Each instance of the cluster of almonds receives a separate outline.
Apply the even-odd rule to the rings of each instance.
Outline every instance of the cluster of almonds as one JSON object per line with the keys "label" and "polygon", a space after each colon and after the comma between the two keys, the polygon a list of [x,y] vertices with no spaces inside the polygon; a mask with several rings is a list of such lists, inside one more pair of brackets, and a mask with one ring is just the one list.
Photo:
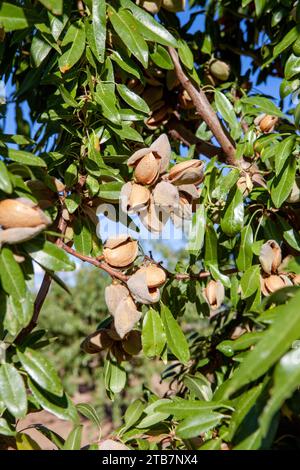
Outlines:
{"label": "cluster of almonds", "polygon": [[[107,329],[100,330],[87,337],[83,343],[83,347],[86,352],[91,353],[100,352],[108,348],[118,361],[125,360],[127,356],[137,354],[140,350],[140,333],[134,329],[135,324],[140,320],[142,314],[138,309],[137,304],[152,304],[158,302],[160,298],[160,292],[159,288],[166,282],[166,273],[162,268],[151,262],[147,262],[130,275],[125,285],[115,280],[112,284],[106,287],[105,292],[105,300],[109,311],[113,319],[113,326]],[[117,237],[108,239],[104,246],[103,255],[105,263],[113,268],[124,269],[128,268],[135,260],[138,254],[138,242],[125,235],[121,235]]]}
{"label": "cluster of almonds", "polygon": [[186,4],[185,0],[137,0],[136,3],[152,14],[155,14],[159,12],[160,8],[162,8],[168,11],[176,13],[185,10],[185,4]]}
{"label": "cluster of almonds", "polygon": [[30,240],[42,231],[51,223],[51,219],[42,211],[38,205],[31,200],[26,198],[19,198],[15,199],[7,199],[0,201],[0,224],[3,228],[0,232],[0,246],[3,244],[15,244],[24,242]]}
{"label": "cluster of almonds", "polygon": [[300,275],[291,274],[286,272],[285,267],[288,261],[289,257],[283,260],[280,245],[274,240],[269,240],[264,244],[263,244],[260,251],[259,258],[263,272],[261,279],[261,290],[263,295],[267,296],[276,291],[284,287],[294,285],[300,285]]}
{"label": "cluster of almonds", "polygon": [[128,166],[134,169],[133,180],[123,186],[120,196],[122,210],[126,213],[131,214],[135,213],[139,215],[141,221],[148,230],[160,233],[170,216],[175,225],[181,225],[183,219],[191,220],[194,201],[200,197],[197,187],[203,180],[204,176],[203,169],[204,165],[202,161],[192,159],[174,165],[167,174],[171,153],[171,147],[167,136],[163,134],[147,148],[143,148],[135,152],[127,161]]}

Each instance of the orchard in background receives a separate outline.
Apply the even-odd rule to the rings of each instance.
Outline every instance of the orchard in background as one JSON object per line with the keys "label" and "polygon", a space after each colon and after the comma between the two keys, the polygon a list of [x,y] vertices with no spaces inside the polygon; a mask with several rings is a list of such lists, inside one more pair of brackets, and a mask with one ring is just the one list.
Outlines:
{"label": "orchard in background", "polygon": [[[81,449],[81,414],[102,428],[92,403],[75,405],[64,389],[60,377],[43,349],[60,351],[60,337],[54,341],[39,325],[39,316],[52,283],[69,290],[57,273],[75,270],[74,257],[106,272],[109,280],[102,284],[108,315],[101,321],[93,311],[85,317],[94,324],[78,338],[78,327],[73,329],[77,344],[74,354],[92,354],[103,375],[107,396],[112,400],[128,386],[128,376],[137,373],[131,365],[137,356],[143,357],[143,365],[158,357],[166,367],[162,377],[169,382],[169,390],[162,399],[145,387],[142,395],[128,406],[122,424],[109,439],[90,443],[89,449],[262,449],[299,448],[300,402],[300,308],[300,182],[299,177],[300,3],[287,0],[189,0],[116,0],[106,1],[18,0],[0,3],[0,72],[8,96],[0,98],[2,113],[0,175],[0,336],[0,448],[35,449],[39,445],[18,427],[18,421],[30,413],[44,409],[74,424],[67,440],[43,426],[36,426],[59,449]],[[168,227],[175,227],[186,236],[185,253],[172,271],[166,262],[147,253],[139,228],[151,235],[159,236]],[[103,214],[114,220],[116,232],[103,238],[98,216]],[[279,87],[280,101],[260,92],[260,84],[270,81]],[[14,103],[16,134],[6,134],[5,118]],[[36,295],[34,288],[36,271],[45,271]],[[177,247],[170,230],[167,242],[170,250]]]}

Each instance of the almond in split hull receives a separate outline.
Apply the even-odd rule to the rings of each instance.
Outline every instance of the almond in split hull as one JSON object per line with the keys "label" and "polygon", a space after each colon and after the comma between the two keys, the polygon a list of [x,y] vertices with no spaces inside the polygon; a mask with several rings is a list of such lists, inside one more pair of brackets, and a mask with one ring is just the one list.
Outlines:
{"label": "almond in split hull", "polygon": [[262,293],[266,296],[267,296],[276,291],[282,288],[293,285],[291,280],[285,275],[275,275],[273,274],[269,276],[264,278],[261,278],[261,287]]}
{"label": "almond in split hull", "polygon": [[149,289],[154,288],[162,286],[166,281],[166,273],[163,269],[158,266],[154,264],[149,264],[148,266],[142,267],[139,270],[140,273],[145,273],[146,275],[146,282]]}
{"label": "almond in split hull", "polygon": [[282,260],[282,256],[281,249],[278,243],[274,240],[269,240],[264,244],[263,244],[260,251],[259,258],[261,265],[265,273],[269,274],[276,273],[278,268],[280,265]]}
{"label": "almond in split hull", "polygon": [[16,244],[25,242],[33,238],[46,228],[46,224],[42,224],[35,227],[28,227],[12,228],[0,230],[0,247],[4,244]]}
{"label": "almond in split hull", "polygon": [[160,298],[160,293],[158,287],[149,287],[147,284],[147,276],[145,270],[142,268],[135,273],[131,276],[127,282],[127,285],[134,299],[138,302],[144,304],[152,304],[158,302]]}
{"label": "almond in split hull", "polygon": [[108,239],[104,246],[103,255],[106,263],[113,267],[120,268],[125,267],[133,263],[136,258],[138,254],[138,244],[136,240],[132,240],[129,236],[125,235],[120,235],[119,237],[113,238]]}
{"label": "almond in split hull", "polygon": [[48,225],[52,222],[37,205],[30,200],[23,198],[17,199],[8,199],[0,201],[0,225],[5,228],[33,227],[36,227],[42,225]]}
{"label": "almond in split hull", "polygon": [[125,352],[133,356],[137,355],[142,350],[141,333],[141,332],[137,330],[133,330],[128,333],[128,335],[123,339],[122,343],[122,346]]}
{"label": "almond in split hull", "polygon": [[218,309],[220,307],[224,300],[225,294],[225,290],[223,284],[219,281],[210,280],[204,290],[204,295],[211,309],[214,310]]}
{"label": "almond in split hull", "polygon": [[141,317],[141,312],[138,311],[134,302],[130,296],[126,297],[128,298],[122,300],[119,304],[115,312],[114,317],[114,326],[117,333],[123,340],[126,334],[130,332],[134,327]]}
{"label": "almond in split hull", "polygon": [[204,177],[204,170],[203,172],[204,164],[200,160],[196,160],[192,159],[187,161],[178,163],[171,168],[168,179],[172,184],[179,185],[194,184],[198,184],[202,182]]}
{"label": "almond in split hull", "polygon": [[124,286],[120,284],[111,284],[105,288],[105,301],[109,311],[112,316],[114,316],[116,310],[120,302],[125,299],[129,296],[129,290]]}

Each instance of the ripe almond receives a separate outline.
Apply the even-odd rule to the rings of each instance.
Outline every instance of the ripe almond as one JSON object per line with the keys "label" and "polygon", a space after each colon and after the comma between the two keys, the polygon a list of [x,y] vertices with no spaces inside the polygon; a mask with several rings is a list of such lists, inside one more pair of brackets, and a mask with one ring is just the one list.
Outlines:
{"label": "ripe almond", "polygon": [[203,169],[204,165],[202,161],[193,159],[187,161],[181,162],[172,167],[170,171],[168,176],[169,180],[172,184],[178,185],[197,184],[202,183],[204,175]]}
{"label": "ripe almond", "polygon": [[125,235],[120,235],[119,237],[113,238],[108,239],[104,246],[103,255],[106,263],[113,267],[120,268],[125,267],[133,263],[136,258],[138,254],[138,244],[136,240],[132,240],[129,236]]}
{"label": "ripe almond", "polygon": [[0,224],[5,228],[30,227],[36,227],[42,225],[48,225],[52,222],[37,205],[30,200],[23,198],[17,199],[7,199],[0,201]]}
{"label": "ripe almond", "polygon": [[204,290],[204,294],[212,310],[215,310],[219,308],[224,300],[225,294],[225,290],[223,284],[218,280],[219,281],[210,280]]}
{"label": "ripe almond", "polygon": [[280,247],[275,240],[269,240],[264,244],[263,244],[260,251],[259,258],[261,265],[265,273],[269,274],[276,273],[279,266],[282,260],[282,256]]}
{"label": "ripe almond", "polygon": [[136,182],[141,184],[150,185],[154,183],[158,176],[159,172],[159,161],[151,151],[150,153],[144,156],[137,164],[135,168],[134,174],[134,178]]}
{"label": "ripe almond", "polygon": [[144,272],[146,275],[146,281],[149,289],[150,288],[154,288],[162,286],[166,281],[166,275],[165,271],[161,268],[154,264],[150,264],[147,266],[139,268],[139,272]]}

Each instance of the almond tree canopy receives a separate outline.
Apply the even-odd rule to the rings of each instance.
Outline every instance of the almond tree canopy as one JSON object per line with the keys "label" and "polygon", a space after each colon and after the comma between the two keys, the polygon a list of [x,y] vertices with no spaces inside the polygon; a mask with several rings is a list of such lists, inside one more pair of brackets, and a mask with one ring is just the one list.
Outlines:
{"label": "almond tree canopy", "polygon": [[[128,386],[128,378],[137,372],[132,365],[138,355],[148,362],[161,359],[166,368],[163,377],[171,386],[163,398],[148,390],[127,409],[122,426],[99,449],[271,449],[299,447],[300,377],[299,341],[300,337],[300,182],[299,178],[300,2],[287,0],[189,0],[189,6],[185,0],[13,0],[0,2],[0,74],[7,95],[1,98],[0,219],[0,352],[0,448],[37,448],[37,444],[15,425],[30,412],[43,409],[73,423],[73,429],[66,441],[47,428],[38,427],[58,448],[81,449],[80,414],[99,423],[92,404],[76,407],[65,391],[60,377],[42,349],[53,341],[39,326],[39,315],[52,282],[67,288],[57,273],[75,270],[75,258],[106,272],[111,281],[104,291],[109,314],[103,322],[92,325],[77,354],[93,354],[99,356],[108,396],[111,400]],[[171,225],[188,232],[184,257],[172,272],[166,263],[147,255],[134,220],[145,231],[158,235]],[[116,227],[130,225],[130,234],[101,237],[97,218],[104,206],[114,210]],[[8,133],[5,119],[15,112],[15,133]],[[36,268],[44,272],[37,293],[33,287]],[[171,237],[167,243],[175,252],[176,243]],[[99,442],[90,442],[90,449],[99,448]]]}

